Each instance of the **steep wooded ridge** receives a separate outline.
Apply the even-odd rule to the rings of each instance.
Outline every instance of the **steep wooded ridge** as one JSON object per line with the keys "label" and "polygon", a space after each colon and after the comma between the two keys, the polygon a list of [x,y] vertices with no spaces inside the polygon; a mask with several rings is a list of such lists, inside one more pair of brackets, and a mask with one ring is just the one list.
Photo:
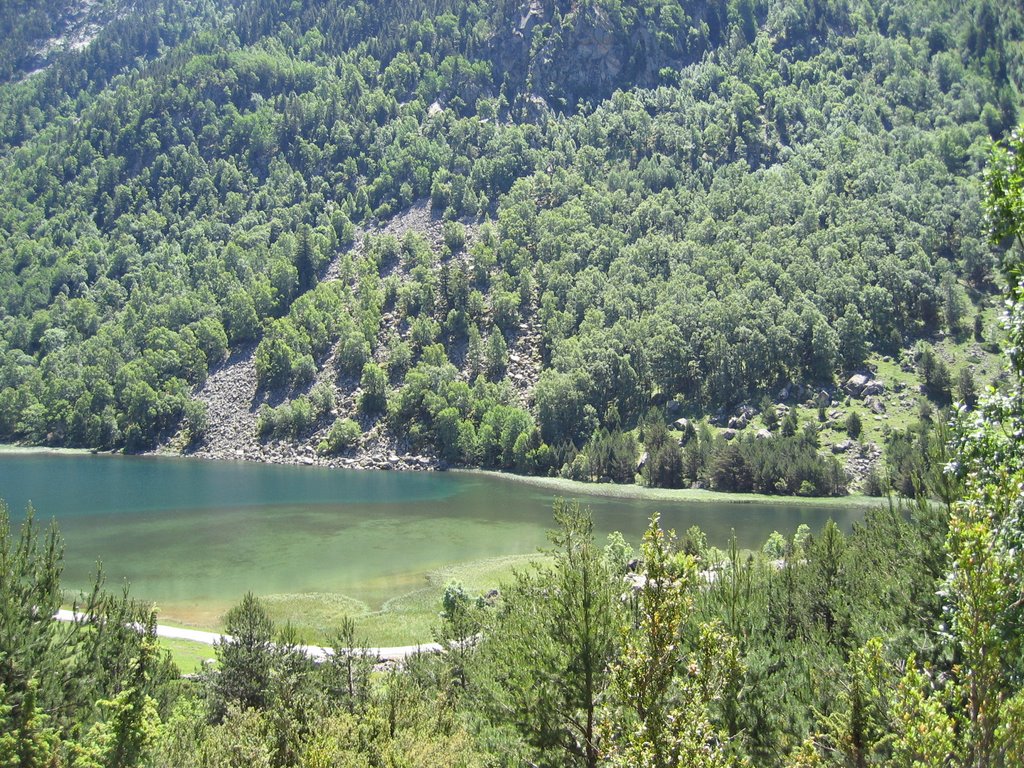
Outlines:
{"label": "steep wooded ridge", "polygon": [[[990,142],[1016,122],[1024,65],[1020,7],[996,2],[873,2],[598,0],[591,2],[381,2],[242,0],[217,4],[149,0],[141,3],[14,3],[0,12],[13,34],[0,49],[0,331],[0,440],[143,451],[163,446],[213,455],[374,466],[474,465],[610,480],[782,493],[835,494],[849,486],[837,456],[872,489],[921,487],[940,465],[932,411],[956,398],[972,403],[981,380],[993,379],[992,273],[998,253],[983,242],[979,177]],[[33,52],[89,17],[90,45],[41,59]],[[885,471],[872,463],[886,449]]]}

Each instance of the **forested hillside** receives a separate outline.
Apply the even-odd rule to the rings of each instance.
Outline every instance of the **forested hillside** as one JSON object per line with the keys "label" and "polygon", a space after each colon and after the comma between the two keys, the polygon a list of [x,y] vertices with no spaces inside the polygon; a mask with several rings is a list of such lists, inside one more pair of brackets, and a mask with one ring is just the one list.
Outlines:
{"label": "forested hillside", "polygon": [[[34,45],[64,28],[62,4],[7,4],[0,80],[0,407],[0,440],[143,451],[162,445],[215,454],[234,441],[255,457],[424,455],[425,460],[627,481],[783,493],[835,494],[847,488],[842,466],[818,447],[861,436],[860,418],[889,461],[867,480],[913,491],[941,461],[926,457],[933,406],[974,400],[993,340],[991,300],[1000,252],[984,240],[979,178],[991,142],[1016,124],[1024,66],[1024,23],[1018,4],[992,2],[743,0],[682,4],[666,0],[313,2],[96,3],[95,40],[26,77]],[[874,404],[839,389],[851,373],[873,375],[886,366],[922,393]],[[203,386],[215,372],[247,396],[226,432],[223,386]]]}

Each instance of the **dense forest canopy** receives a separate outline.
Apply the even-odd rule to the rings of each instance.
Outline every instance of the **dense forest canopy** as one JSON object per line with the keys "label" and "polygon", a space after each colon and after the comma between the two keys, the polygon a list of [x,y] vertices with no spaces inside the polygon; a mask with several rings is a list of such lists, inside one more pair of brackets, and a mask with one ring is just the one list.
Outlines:
{"label": "dense forest canopy", "polygon": [[[780,475],[752,444],[728,449],[714,429],[677,451],[656,425],[770,399],[786,385],[830,388],[875,354],[905,357],[920,339],[977,337],[999,254],[982,237],[979,176],[990,143],[1017,119],[1024,22],[1016,4],[973,2],[667,2],[277,2],[273,0],[109,2],[75,8],[59,3],[7,4],[0,91],[0,440],[135,450],[203,444],[211,422],[197,390],[229,355],[251,353],[262,394],[258,433],[343,453],[373,432],[403,451],[428,453],[449,462],[633,481],[642,440],[663,485],[716,484],[714,466],[741,461],[753,479],[740,490],[840,492],[846,482],[837,463],[818,455],[815,435],[789,447],[802,471]],[[84,49],[56,48],[44,70],[27,75],[31,53],[75,19],[97,35]],[[427,201],[434,229],[393,237],[375,227]],[[938,404],[964,394],[941,368],[924,382]]]}

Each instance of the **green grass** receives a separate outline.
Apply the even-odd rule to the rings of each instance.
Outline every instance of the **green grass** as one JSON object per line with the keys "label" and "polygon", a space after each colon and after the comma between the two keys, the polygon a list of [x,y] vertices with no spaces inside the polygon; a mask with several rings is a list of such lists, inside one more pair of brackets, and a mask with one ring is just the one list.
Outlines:
{"label": "green grass", "polygon": [[306,642],[317,644],[327,641],[346,616],[355,617],[367,614],[369,610],[365,603],[341,594],[316,592],[312,593],[274,594],[260,597],[261,601],[279,629],[289,623]]}
{"label": "green grass", "polygon": [[471,595],[483,594],[513,580],[515,572],[544,564],[546,556],[530,554],[495,558],[443,567],[428,573],[424,587],[387,601],[380,611],[356,617],[357,633],[374,645],[388,646],[431,641],[438,626],[441,603],[445,588],[451,582],[459,583]]}
{"label": "green grass", "polygon": [[159,638],[158,641],[162,649],[170,651],[173,660],[183,675],[199,671],[205,660],[215,658],[215,652],[213,646],[202,643],[179,639]]}
{"label": "green grass", "polygon": [[[438,624],[444,588],[451,582],[458,582],[471,595],[483,594],[513,580],[515,573],[546,562],[545,555],[527,554],[492,558],[441,567],[426,573],[421,586],[386,601],[379,610],[371,611],[365,603],[343,595],[331,593],[308,593],[278,594],[258,596],[279,629],[289,622],[304,644],[331,644],[334,632],[346,616],[355,619],[357,639],[371,646],[393,646],[431,642]],[[183,673],[193,672],[205,660],[214,656],[212,646],[181,640],[160,639],[161,645],[169,649]],[[182,627],[187,625],[178,622],[159,619],[161,625]],[[202,628],[212,631],[224,630],[222,623]]]}
{"label": "green grass", "polygon": [[372,645],[389,646],[431,641],[438,625],[442,599],[445,588],[450,582],[458,582],[471,595],[483,594],[512,580],[515,572],[525,570],[545,561],[544,556],[531,554],[494,558],[442,567],[428,573],[423,587],[387,601],[379,611],[356,616],[357,634]]}
{"label": "green grass", "polygon": [[861,417],[862,431],[858,439],[861,443],[874,443],[883,447],[887,430],[903,430],[917,421],[919,404],[923,396],[918,391],[920,380],[916,373],[904,371],[897,359],[874,355],[868,359],[868,364],[875,369],[874,377],[885,384],[885,393],[879,397],[885,407],[885,413],[877,416],[861,399],[845,397],[839,400],[839,415],[835,423],[840,429],[822,431],[822,445],[830,445],[848,438],[845,430],[845,421],[850,412],[856,412]]}

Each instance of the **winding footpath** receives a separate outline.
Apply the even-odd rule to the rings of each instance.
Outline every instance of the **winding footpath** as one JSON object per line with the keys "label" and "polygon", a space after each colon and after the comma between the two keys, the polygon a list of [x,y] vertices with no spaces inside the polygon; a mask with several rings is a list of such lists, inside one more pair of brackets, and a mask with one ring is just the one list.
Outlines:
{"label": "winding footpath", "polygon": [[[420,653],[436,653],[442,650],[441,644],[433,642],[424,644],[400,646],[353,649],[357,652],[363,652],[382,661],[401,661]],[[231,636],[213,632],[162,625],[157,624],[156,635],[163,638],[183,640],[211,645],[230,640]],[[315,661],[324,661],[334,654],[334,649],[310,645],[302,645],[297,648]],[[53,617],[59,621],[72,622],[84,616],[62,608]]]}

